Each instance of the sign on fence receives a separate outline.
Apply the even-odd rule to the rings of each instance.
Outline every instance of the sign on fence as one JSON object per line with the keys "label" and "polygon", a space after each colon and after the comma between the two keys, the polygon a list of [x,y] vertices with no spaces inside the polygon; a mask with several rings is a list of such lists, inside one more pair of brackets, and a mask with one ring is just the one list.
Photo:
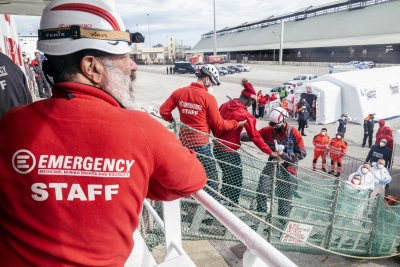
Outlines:
{"label": "sign on fence", "polygon": [[299,238],[299,240],[296,239],[286,234],[285,233],[282,237],[282,242],[286,243],[299,244],[303,244],[302,240],[303,241],[306,241],[308,237],[311,232],[313,226],[305,224],[290,222],[289,222],[286,228],[285,232]]}

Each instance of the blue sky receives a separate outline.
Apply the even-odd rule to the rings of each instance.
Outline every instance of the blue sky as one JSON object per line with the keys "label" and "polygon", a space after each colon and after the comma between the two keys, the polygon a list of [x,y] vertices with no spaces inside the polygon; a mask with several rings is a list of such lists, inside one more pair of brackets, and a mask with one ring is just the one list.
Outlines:
{"label": "blue sky", "polygon": [[[161,44],[166,45],[166,36],[171,35],[176,37],[177,43],[183,41],[183,44],[193,46],[200,40],[201,34],[213,30],[213,0],[192,1],[184,0],[148,0],[144,1],[134,0],[116,0],[116,9],[123,19],[126,28],[136,32],[137,26],[140,32],[146,36],[145,47],[149,47],[149,39],[147,13],[149,20],[151,45]],[[282,0],[276,1],[266,0],[216,0],[216,28],[218,29],[264,18],[271,15],[280,15],[288,12],[292,12],[304,7],[318,5],[331,2],[326,0]],[[29,25],[36,31],[39,26],[40,21],[40,17],[22,16],[17,16],[17,23],[18,31],[23,34],[29,34]]]}

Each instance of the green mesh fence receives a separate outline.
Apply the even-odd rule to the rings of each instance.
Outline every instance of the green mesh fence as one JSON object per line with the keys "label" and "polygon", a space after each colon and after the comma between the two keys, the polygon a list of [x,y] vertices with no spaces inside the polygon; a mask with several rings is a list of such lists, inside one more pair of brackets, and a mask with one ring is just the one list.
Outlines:
{"label": "green mesh fence", "polygon": [[[385,205],[382,196],[369,199],[369,192],[358,189],[343,180],[328,176],[317,177],[316,174],[300,168],[297,176],[290,174],[277,162],[264,162],[241,149],[234,151],[212,137],[177,122],[174,128],[175,132],[183,145],[196,151],[198,158],[204,166],[208,179],[207,185],[220,193],[214,193],[206,188],[207,192],[260,235],[280,250],[316,254],[327,254],[337,252],[348,255],[369,256],[386,256],[396,253],[400,242],[400,207]],[[184,239],[196,240],[200,239],[237,240],[225,227],[192,198],[188,197],[181,200],[182,235]],[[150,248],[164,242],[164,234],[143,209],[140,230]],[[244,209],[248,211],[283,231],[273,229],[263,222],[245,213]],[[151,203],[162,219],[162,204],[155,202]],[[318,247],[313,247],[302,242],[308,242]],[[299,240],[289,236],[288,234],[296,236]],[[240,208],[236,207],[230,203],[238,204]],[[328,253],[318,248],[328,249]],[[227,197],[228,201],[221,196]]]}

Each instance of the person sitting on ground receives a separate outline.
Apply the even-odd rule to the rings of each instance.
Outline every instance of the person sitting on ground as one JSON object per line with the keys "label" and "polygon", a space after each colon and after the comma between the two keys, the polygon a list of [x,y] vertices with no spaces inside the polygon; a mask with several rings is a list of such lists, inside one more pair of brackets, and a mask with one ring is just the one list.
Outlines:
{"label": "person sitting on ground", "polygon": [[362,188],[371,192],[375,191],[374,190],[374,188],[375,182],[373,173],[371,171],[372,166],[371,165],[369,162],[366,162],[358,168],[357,172],[350,174],[348,181],[351,181],[354,175],[357,174],[361,176],[362,180],[361,179]]}
{"label": "person sitting on ground", "polygon": [[372,163],[376,162],[380,159],[384,159],[386,163],[385,162],[385,167],[386,167],[390,168],[390,164],[392,156],[392,151],[391,149],[387,147],[387,141],[386,139],[382,139],[379,144],[380,145],[373,145],[370,150],[367,156],[366,161]]}
{"label": "person sitting on ground", "polygon": [[[332,138],[329,144],[328,148],[330,155],[331,160],[331,164],[330,171],[327,173],[330,174],[334,175],[339,178],[342,168],[342,159],[346,156],[347,152],[347,143],[343,138],[343,134],[342,132],[338,132],[335,138]],[[334,171],[337,164],[337,171],[336,176],[334,173]]]}
{"label": "person sitting on ground", "polygon": [[389,172],[385,166],[385,161],[384,159],[380,159],[375,163],[377,164],[372,164],[373,166],[371,170],[371,172],[374,176],[375,180],[375,185],[374,189],[373,196],[376,196],[378,194],[385,196],[387,191],[389,187],[389,183],[391,182],[392,178]]}

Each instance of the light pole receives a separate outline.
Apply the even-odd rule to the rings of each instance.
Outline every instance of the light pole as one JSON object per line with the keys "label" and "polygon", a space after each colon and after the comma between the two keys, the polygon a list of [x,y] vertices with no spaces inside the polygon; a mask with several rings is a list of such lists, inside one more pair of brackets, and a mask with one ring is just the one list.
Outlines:
{"label": "light pole", "polygon": [[[273,61],[275,65],[275,39],[273,43],[274,43],[273,57]],[[276,34],[273,30],[272,32],[274,35],[275,37],[276,35]]]}
{"label": "light pole", "polygon": [[216,47],[217,49],[216,36],[216,19],[215,4],[215,0],[213,0],[214,14],[214,33],[213,37],[214,43],[213,51],[213,55],[216,56],[217,54]]}
{"label": "light pole", "polygon": [[150,32],[149,25],[149,14],[147,14],[148,22],[148,29],[149,37],[150,49],[152,47],[151,44]]}

